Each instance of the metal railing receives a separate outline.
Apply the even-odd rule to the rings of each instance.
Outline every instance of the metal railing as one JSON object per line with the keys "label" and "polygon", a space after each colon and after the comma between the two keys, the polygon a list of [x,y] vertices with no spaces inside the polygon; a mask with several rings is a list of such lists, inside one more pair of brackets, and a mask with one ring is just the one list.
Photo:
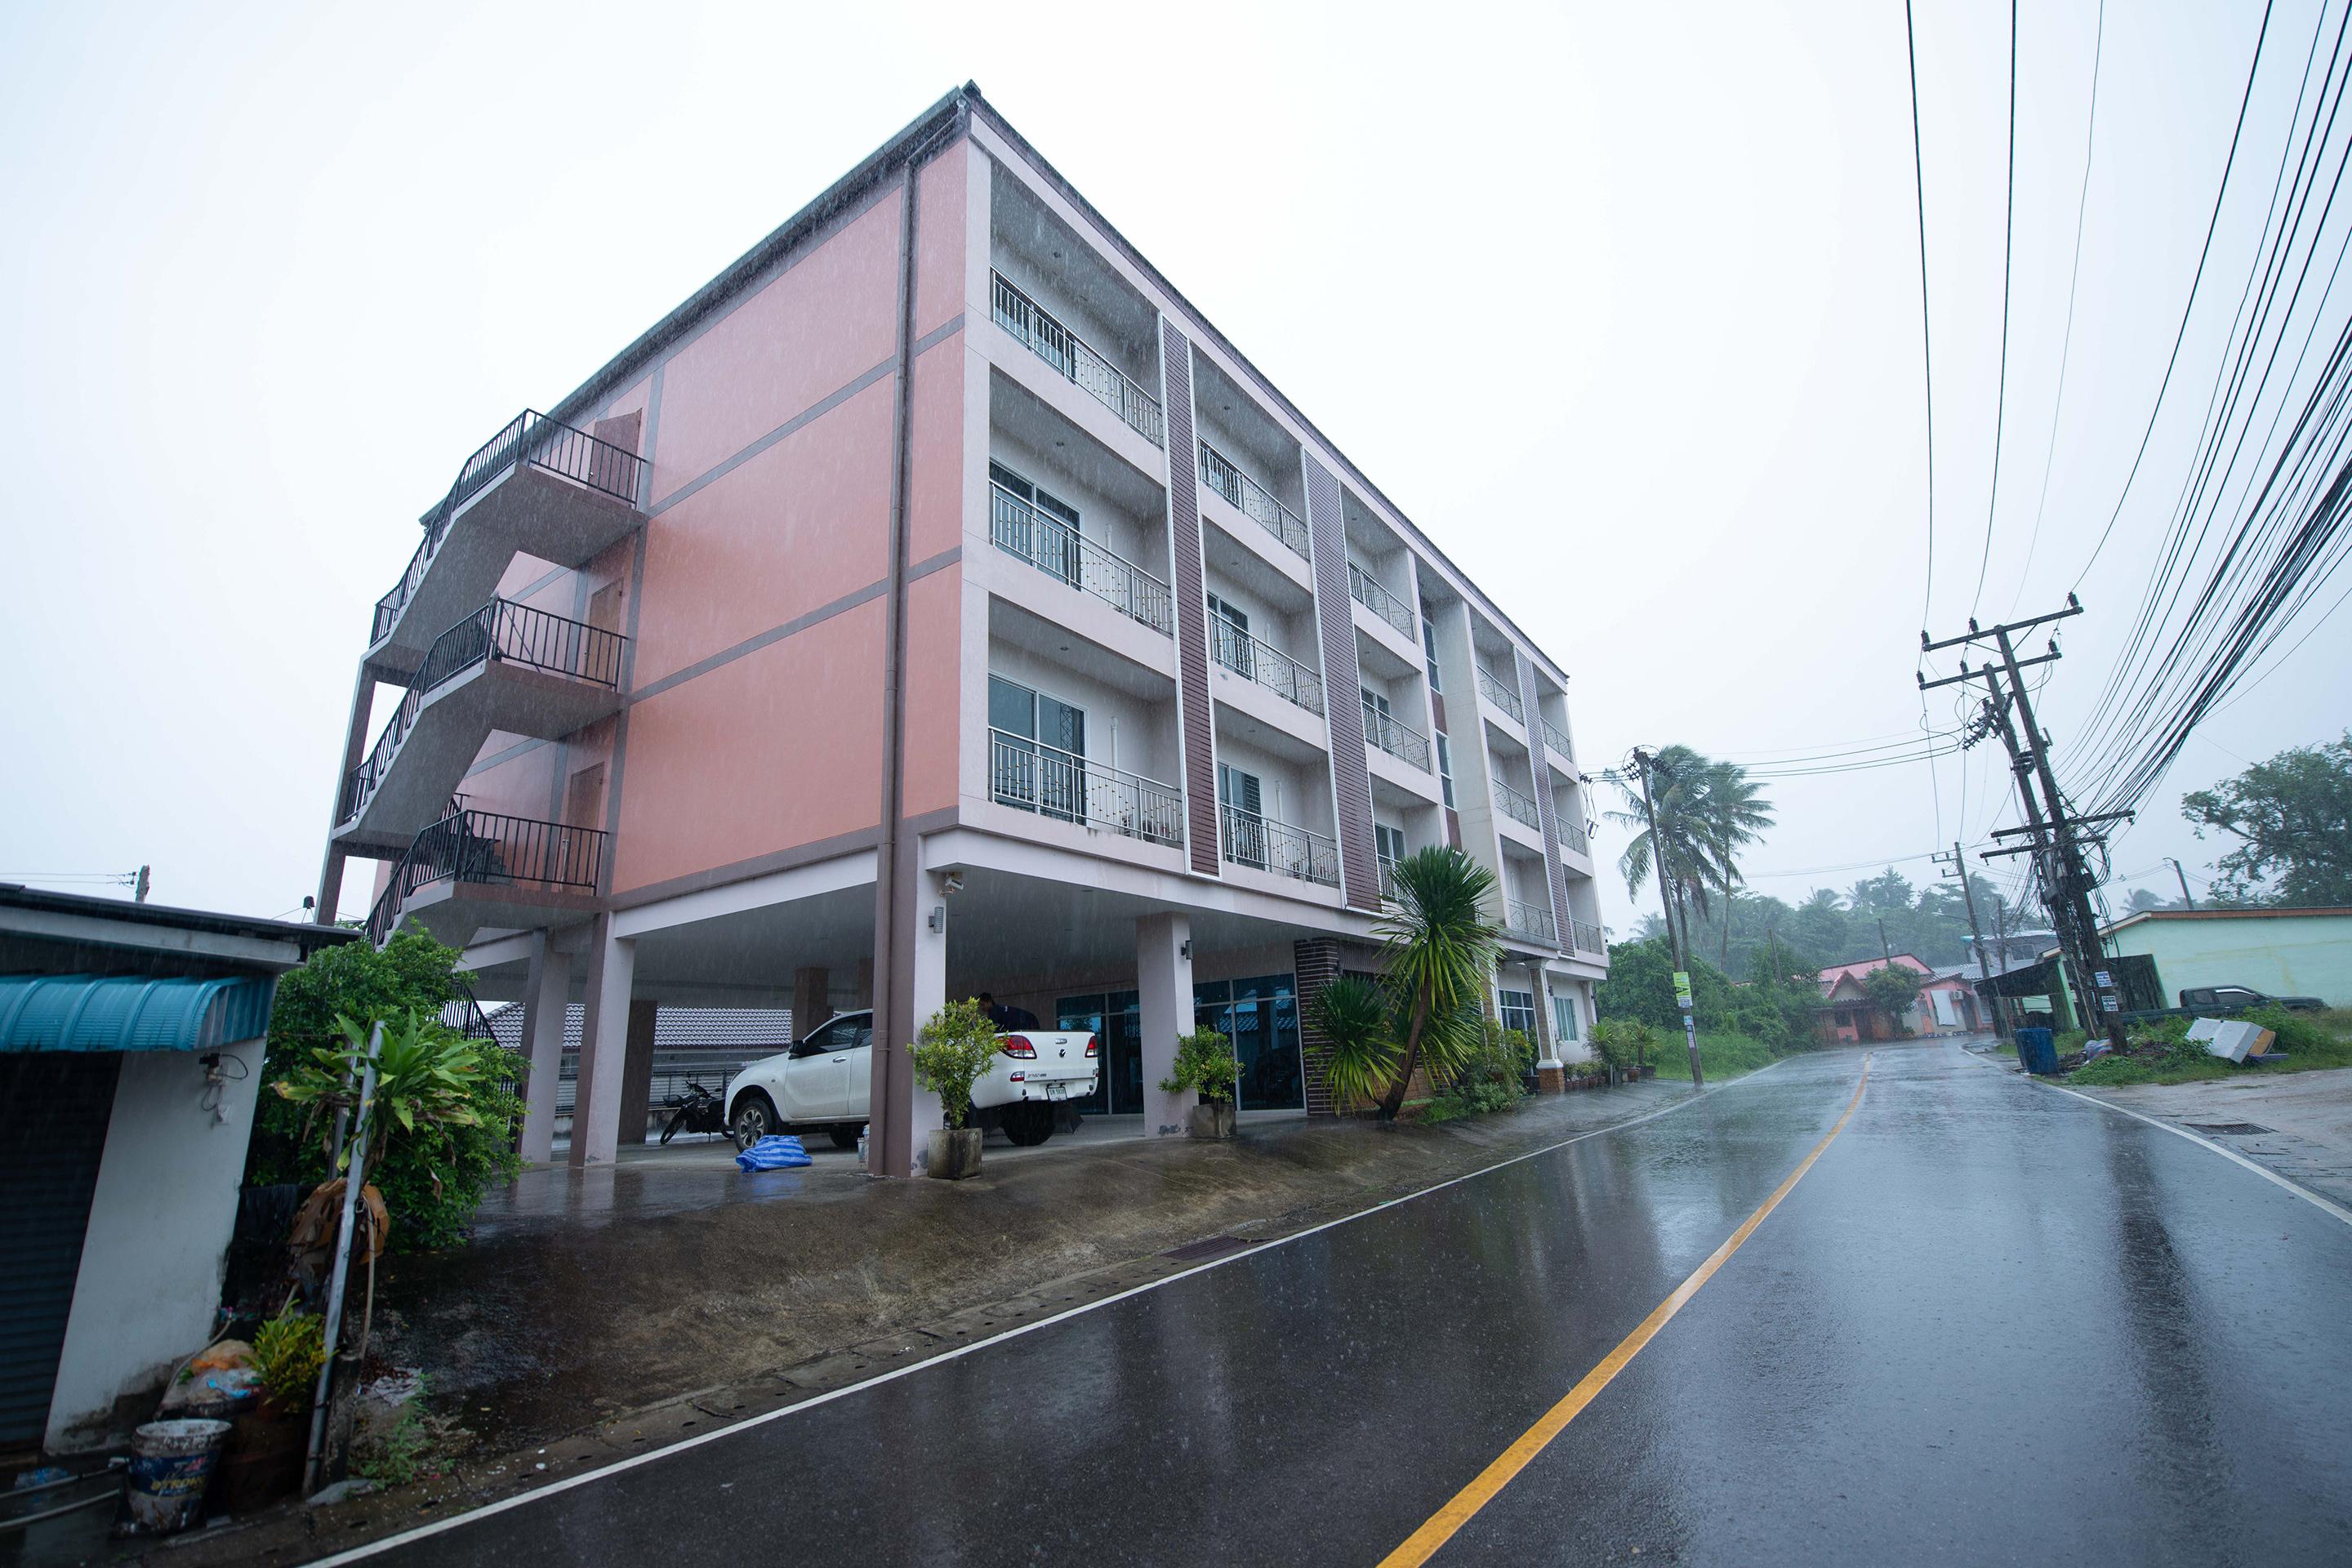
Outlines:
{"label": "metal railing", "polygon": [[1258,522],[1302,558],[1311,558],[1308,531],[1304,521],[1203,438],[1198,442],[1201,479],[1242,511]]}
{"label": "metal railing", "polygon": [[1490,780],[1496,803],[1505,815],[1531,828],[1540,831],[1541,821],[1536,801],[1530,796],[1523,794],[1498,777]]}
{"label": "metal railing", "polygon": [[1564,766],[1570,766],[1572,772],[1572,752],[1567,736],[1548,720],[1539,718],[1540,731],[1548,752],[1559,758]]}
{"label": "metal railing", "polygon": [[1224,803],[1221,806],[1221,851],[1225,861],[1333,888],[1339,886],[1338,847],[1334,839],[1295,826],[1279,822]]}
{"label": "metal railing", "polygon": [[1002,549],[1067,584],[1104,601],[1129,617],[1166,635],[1173,632],[1172,597],[1168,584],[1070,527],[1065,521],[1041,510],[1001,486],[992,485],[992,540]]}
{"label": "metal railing", "polygon": [[1556,811],[1555,817],[1557,833],[1562,846],[1582,855],[1590,856],[1589,839],[1585,831],[1581,826],[1564,819]]}
{"label": "metal railing", "polygon": [[1154,445],[1165,447],[1165,419],[1160,405],[1126,374],[1004,277],[992,269],[993,310],[996,322],[1063,375],[1098,400]]}
{"label": "metal railing", "polygon": [[395,588],[377,602],[370,640],[371,647],[389,635],[421,583],[457,510],[510,466],[525,462],[635,506],[647,463],[635,454],[528,408],[467,459],[450,490],[424,519],[425,536]]}
{"label": "metal railing", "polygon": [[1432,771],[1430,739],[1414,729],[1369,703],[1364,703],[1362,709],[1365,735],[1369,744],[1423,772]]}
{"label": "metal railing", "polygon": [[1525,717],[1519,695],[1515,689],[1504,684],[1483,667],[1479,667],[1476,673],[1478,688],[1482,695],[1514,720],[1524,724]]}
{"label": "metal railing", "polygon": [[1384,902],[1393,904],[1398,901],[1398,897],[1394,861],[1381,858],[1378,862],[1378,878],[1381,896]]}
{"label": "metal railing", "polygon": [[503,599],[496,599],[440,635],[427,653],[400,704],[386,723],[368,758],[347,776],[337,821],[345,823],[357,816],[382,781],[433,689],[479,663],[505,662],[617,689],[626,638],[619,634]]}
{"label": "metal railing", "polygon": [[1349,564],[1349,592],[1352,598],[1364,605],[1410,640],[1417,637],[1413,613],[1382,584],[1351,561]]}
{"label": "metal railing", "polygon": [[1552,943],[1557,943],[1557,929],[1551,910],[1548,906],[1506,899],[1505,903],[1505,927],[1507,931],[1521,938]]}
{"label": "metal railing", "polygon": [[1184,816],[1181,790],[1010,732],[992,729],[991,795],[997,802],[1067,822],[1096,827],[1165,847],[1182,846]]}
{"label": "metal railing", "polygon": [[1605,955],[1606,946],[1604,934],[1600,925],[1580,921],[1571,920],[1573,947],[1576,952]]}
{"label": "metal railing", "polygon": [[1321,716],[1325,711],[1323,686],[1319,675],[1218,615],[1209,616],[1213,658],[1220,665],[1252,680],[1308,711]]}
{"label": "metal railing", "polygon": [[606,833],[603,831],[470,809],[456,810],[422,830],[395,866],[389,881],[372,910],[365,928],[368,942],[379,947],[394,933],[405,902],[423,888],[440,882],[526,884],[594,893],[600,885]]}

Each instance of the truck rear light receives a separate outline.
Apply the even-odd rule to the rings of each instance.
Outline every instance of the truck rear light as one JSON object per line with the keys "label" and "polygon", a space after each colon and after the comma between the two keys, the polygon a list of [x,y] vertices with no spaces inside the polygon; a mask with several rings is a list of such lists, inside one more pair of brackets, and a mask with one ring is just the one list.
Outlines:
{"label": "truck rear light", "polygon": [[1089,1034],[1084,1054],[1088,1058],[1097,1058],[1099,1054],[1099,1035]]}
{"label": "truck rear light", "polygon": [[1024,1081],[1025,1074],[1020,1071],[1014,1071],[1010,1074],[1010,1080],[1016,1083]]}
{"label": "truck rear light", "polygon": [[1000,1047],[1003,1054],[1010,1058],[1024,1059],[1034,1059],[1036,1056],[1035,1048],[1030,1040],[1021,1035],[1012,1035],[1005,1037]]}

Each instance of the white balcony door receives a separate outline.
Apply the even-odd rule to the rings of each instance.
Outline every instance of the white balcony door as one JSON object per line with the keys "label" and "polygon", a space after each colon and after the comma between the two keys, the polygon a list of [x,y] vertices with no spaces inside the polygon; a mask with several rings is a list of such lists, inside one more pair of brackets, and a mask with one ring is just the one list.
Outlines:
{"label": "white balcony door", "polygon": [[1262,785],[1259,776],[1222,762],[1217,770],[1218,798],[1229,810],[1225,813],[1229,856],[1235,863],[1264,869],[1268,862],[1262,815]]}
{"label": "white balcony door", "polygon": [[990,724],[1000,735],[995,757],[993,790],[998,798],[1070,821],[1086,822],[1086,716],[1082,708],[993,675],[990,681]]}
{"label": "white balcony door", "polygon": [[1216,661],[1245,677],[1254,678],[1254,660],[1247,613],[1213,594],[1206,596],[1214,644],[1213,651]]}
{"label": "white balcony door", "polygon": [[1012,469],[992,460],[990,469],[992,482],[1033,508],[1040,520],[1028,539],[1022,542],[1028,558],[1041,568],[1075,586],[1080,584],[1082,521],[1078,509],[1064,501]]}

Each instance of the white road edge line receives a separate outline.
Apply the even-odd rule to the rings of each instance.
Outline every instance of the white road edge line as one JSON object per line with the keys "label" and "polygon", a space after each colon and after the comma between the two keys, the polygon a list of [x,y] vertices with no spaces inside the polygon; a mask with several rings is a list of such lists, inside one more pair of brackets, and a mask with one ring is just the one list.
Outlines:
{"label": "white road edge line", "polygon": [[[2049,1082],[2032,1075],[2023,1075],[2034,1085],[2137,1120],[2184,1139],[2248,1170],[2308,1203],[2347,1225],[2352,1226],[2352,1212],[2233,1150],[2183,1127],[2078,1090]],[[1985,1066],[1994,1065],[1963,1047],[1963,1052]]]}
{"label": "white road edge line", "polygon": [[1507,1167],[1596,1137],[1634,1127],[1693,1105],[1707,1097],[1754,1080],[1780,1064],[1784,1058],[1635,1118],[1585,1131],[1435,1184],[1180,1272],[1148,1282],[950,1350],[919,1362],[641,1454],[627,1456],[600,1467],[309,1563],[306,1568],[327,1568],[359,1562],[499,1513],[621,1473],[877,1386],[1141,1294],[1370,1215]]}

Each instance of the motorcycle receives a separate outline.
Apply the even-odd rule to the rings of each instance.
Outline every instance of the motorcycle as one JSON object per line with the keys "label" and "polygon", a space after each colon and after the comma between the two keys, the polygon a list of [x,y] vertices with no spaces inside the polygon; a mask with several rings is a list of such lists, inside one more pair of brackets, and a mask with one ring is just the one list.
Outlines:
{"label": "motorcycle", "polygon": [[680,1131],[712,1133],[726,1131],[723,1100],[698,1083],[688,1079],[686,1093],[667,1096],[663,1104],[673,1112],[660,1135],[659,1142],[665,1146]]}

